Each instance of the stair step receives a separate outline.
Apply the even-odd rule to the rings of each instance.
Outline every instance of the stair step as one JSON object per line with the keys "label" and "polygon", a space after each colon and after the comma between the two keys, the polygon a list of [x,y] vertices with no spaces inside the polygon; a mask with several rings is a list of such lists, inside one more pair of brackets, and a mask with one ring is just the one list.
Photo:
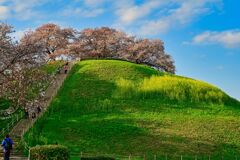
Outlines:
{"label": "stair step", "polygon": [[[28,160],[28,158],[26,157],[12,157],[11,155],[10,159],[13,160]],[[3,160],[3,158],[0,158],[0,160]]]}
{"label": "stair step", "polygon": [[[20,152],[11,152],[11,155],[22,155],[24,153]],[[0,155],[0,157],[4,154],[1,152]]]}
{"label": "stair step", "polygon": [[[10,155],[10,159],[15,159],[13,158],[18,159],[24,158],[22,159],[28,159],[28,158],[22,155]],[[0,155],[0,160],[1,160],[1,159],[3,156],[4,155]]]}
{"label": "stair step", "polygon": [[[21,141],[22,135],[22,133],[28,129],[28,126],[34,123],[35,122],[30,119],[21,119],[14,127],[10,133],[11,137],[14,142],[14,149],[11,154],[11,160],[27,160],[28,158],[24,156],[21,152],[17,152],[18,145]],[[46,91],[45,96],[48,100],[43,104],[45,105],[44,108],[45,108],[44,110],[48,107],[52,96],[56,96],[56,95],[52,93],[55,93],[61,86],[61,85],[65,80],[67,76],[68,75],[63,74],[57,75],[56,81],[51,85],[50,85]],[[3,154],[0,150],[0,160],[2,160]],[[74,64],[75,63],[71,63],[70,66],[69,70],[71,70],[71,69]]]}

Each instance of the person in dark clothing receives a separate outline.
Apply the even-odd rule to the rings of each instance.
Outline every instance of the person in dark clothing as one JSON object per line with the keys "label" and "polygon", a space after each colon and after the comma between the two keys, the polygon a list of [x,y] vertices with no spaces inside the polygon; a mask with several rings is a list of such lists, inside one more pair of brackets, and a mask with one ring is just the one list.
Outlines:
{"label": "person in dark clothing", "polygon": [[37,109],[37,113],[40,114],[42,110],[40,106],[38,106]]}
{"label": "person in dark clothing", "polygon": [[68,61],[64,66],[64,73],[67,74],[68,70]]}
{"label": "person in dark clothing", "polygon": [[34,111],[32,114],[32,119],[35,119],[36,117],[36,113]]}
{"label": "person in dark clothing", "polygon": [[25,119],[28,119],[29,118],[29,114],[27,110],[25,110]]}
{"label": "person in dark clothing", "polygon": [[10,158],[10,154],[12,149],[13,143],[13,141],[11,140],[9,135],[7,134],[5,139],[3,140],[1,145],[3,149],[4,155],[4,160],[9,160]]}

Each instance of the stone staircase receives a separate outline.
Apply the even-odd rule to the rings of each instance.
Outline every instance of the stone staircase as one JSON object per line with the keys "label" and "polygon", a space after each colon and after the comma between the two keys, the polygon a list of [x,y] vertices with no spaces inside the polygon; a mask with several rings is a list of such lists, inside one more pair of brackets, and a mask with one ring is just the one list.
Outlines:
{"label": "stone staircase", "polygon": [[[68,74],[57,74],[56,76],[56,80],[49,86],[45,93],[45,102],[43,105],[43,109],[41,113],[34,119],[23,119],[18,122],[14,127],[10,133],[11,138],[14,142],[14,144],[10,159],[13,160],[26,160],[29,158],[23,155],[22,151],[18,150],[18,145],[20,142],[25,132],[33,125],[37,118],[38,118],[44,114],[42,113],[44,113],[51,102],[53,97],[55,97],[58,91],[62,85]],[[72,67],[75,63],[70,63],[69,70],[70,71]],[[0,153],[0,157],[2,157],[3,157],[3,153],[1,151]],[[0,160],[4,159],[2,158],[2,159],[0,158]]]}

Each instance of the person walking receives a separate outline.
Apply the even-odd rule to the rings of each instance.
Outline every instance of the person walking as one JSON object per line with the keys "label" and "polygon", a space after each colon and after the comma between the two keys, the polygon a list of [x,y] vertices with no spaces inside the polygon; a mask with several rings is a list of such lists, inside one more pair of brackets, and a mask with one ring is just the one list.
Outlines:
{"label": "person walking", "polygon": [[32,120],[36,118],[36,114],[34,110],[32,113]]}
{"label": "person walking", "polygon": [[9,135],[7,134],[5,139],[3,140],[1,145],[3,149],[4,155],[4,160],[9,160],[10,158],[10,154],[13,147],[13,141],[11,140]]}
{"label": "person walking", "polygon": [[29,118],[29,114],[27,110],[25,110],[25,119],[28,119]]}
{"label": "person walking", "polygon": [[64,73],[67,74],[68,70],[68,61],[64,66]]}
{"label": "person walking", "polygon": [[37,113],[40,114],[42,110],[41,106],[39,104],[37,107]]}

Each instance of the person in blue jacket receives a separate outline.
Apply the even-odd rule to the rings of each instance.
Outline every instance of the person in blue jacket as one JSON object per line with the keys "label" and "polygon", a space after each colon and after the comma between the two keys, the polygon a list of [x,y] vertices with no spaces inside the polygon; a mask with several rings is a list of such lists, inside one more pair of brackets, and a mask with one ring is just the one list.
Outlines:
{"label": "person in blue jacket", "polygon": [[13,147],[13,141],[11,140],[9,135],[7,134],[5,139],[3,140],[1,145],[3,149],[4,155],[4,160],[9,160],[10,158],[10,154]]}

